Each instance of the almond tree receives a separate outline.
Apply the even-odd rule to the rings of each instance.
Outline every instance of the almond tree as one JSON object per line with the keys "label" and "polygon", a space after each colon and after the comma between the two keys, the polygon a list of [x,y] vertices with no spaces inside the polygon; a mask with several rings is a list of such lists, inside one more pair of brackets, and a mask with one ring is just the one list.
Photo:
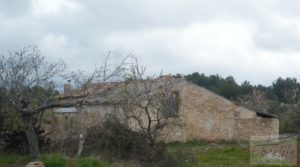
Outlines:
{"label": "almond tree", "polygon": [[157,78],[153,77],[144,77],[145,68],[140,66],[137,61],[131,67],[129,72],[127,75],[126,88],[125,86],[123,109],[126,117],[129,122],[133,124],[135,130],[139,131],[150,146],[153,147],[158,140],[158,136],[162,134],[161,133],[168,125],[172,124],[174,125],[178,121],[179,99],[178,90],[175,89],[176,80],[170,76],[162,76]]}
{"label": "almond tree", "polygon": [[[68,107],[84,105],[84,97],[88,97],[88,93],[84,93],[80,101],[67,102],[61,103],[56,100],[55,87],[55,81],[66,72],[66,65],[61,59],[58,62],[52,63],[47,62],[37,47],[33,46],[25,46],[27,47],[20,48],[14,52],[9,52],[9,56],[2,56],[0,60],[0,84],[4,93],[15,110],[20,114],[23,121],[25,131],[29,147],[29,151],[34,159],[40,156],[40,152],[36,133],[34,127],[35,120],[36,115],[49,109],[57,107]],[[82,87],[86,87],[90,83],[102,80],[104,82],[117,75],[123,70],[123,66],[125,63],[125,59],[117,66],[113,70],[109,65],[109,53],[103,65],[96,68],[92,74],[83,76],[83,73],[74,72],[71,76]]]}

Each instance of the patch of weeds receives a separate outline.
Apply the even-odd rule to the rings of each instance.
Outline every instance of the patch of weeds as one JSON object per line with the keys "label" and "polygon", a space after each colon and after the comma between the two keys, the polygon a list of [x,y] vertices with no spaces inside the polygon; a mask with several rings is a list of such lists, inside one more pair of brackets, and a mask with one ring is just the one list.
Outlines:
{"label": "patch of weeds", "polygon": [[189,141],[185,143],[179,142],[173,142],[168,144],[167,150],[168,152],[185,151],[190,151],[191,149],[196,150],[199,148],[201,148],[207,146],[207,143],[202,141]]}
{"label": "patch of weeds", "polygon": [[31,160],[30,156],[24,156],[12,154],[0,154],[0,165],[20,165],[25,164]]}
{"label": "patch of weeds", "polygon": [[48,167],[67,167],[68,165],[68,159],[65,155],[57,154],[45,154],[41,156],[40,161],[44,162],[45,166]]}
{"label": "patch of weeds", "polygon": [[76,167],[111,167],[111,163],[107,162],[108,161],[99,160],[94,158],[88,157],[84,157],[82,158],[78,158],[76,162]]}

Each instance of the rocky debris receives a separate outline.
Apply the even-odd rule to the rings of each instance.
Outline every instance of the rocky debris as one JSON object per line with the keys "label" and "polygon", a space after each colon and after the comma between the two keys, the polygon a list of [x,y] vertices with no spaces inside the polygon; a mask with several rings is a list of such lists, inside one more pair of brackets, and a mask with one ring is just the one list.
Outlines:
{"label": "rocky debris", "polygon": [[26,167],[45,167],[44,163],[40,161],[35,161],[37,162],[31,162],[26,165]]}

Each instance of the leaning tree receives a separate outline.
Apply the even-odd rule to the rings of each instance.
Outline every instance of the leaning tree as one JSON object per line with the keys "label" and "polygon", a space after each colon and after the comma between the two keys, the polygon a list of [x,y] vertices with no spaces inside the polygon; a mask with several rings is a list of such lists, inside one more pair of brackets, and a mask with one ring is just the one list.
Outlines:
{"label": "leaning tree", "polygon": [[[24,126],[30,152],[33,158],[39,157],[40,155],[39,145],[34,127],[36,115],[49,109],[57,107],[69,107],[83,105],[84,100],[75,102],[61,103],[56,100],[55,85],[58,77],[63,75],[73,79],[82,87],[86,87],[90,83],[100,81],[104,82],[118,75],[123,69],[126,58],[120,64],[113,68],[108,64],[110,54],[107,55],[103,65],[96,67],[94,71],[89,75],[85,75],[81,72],[75,72],[70,75],[66,75],[66,64],[61,60],[52,64],[44,58],[38,48],[34,46],[25,46],[27,47],[19,48],[16,52],[11,52],[6,56],[1,56],[0,63],[0,84],[5,95],[9,102],[18,113],[20,113]],[[83,97],[88,95],[87,93]]]}
{"label": "leaning tree", "polygon": [[44,94],[39,91],[42,90],[51,90],[54,86],[53,79],[66,70],[66,67],[63,61],[60,61],[56,63],[47,63],[44,58],[36,47],[26,46],[28,47],[21,48],[14,52],[9,52],[9,56],[2,56],[0,62],[0,83],[4,90],[5,94],[8,99],[10,103],[16,111],[20,113],[23,122],[26,135],[29,146],[29,150],[33,157],[37,158],[40,154],[37,137],[36,133],[34,129],[34,117],[40,112],[52,107],[55,107],[54,100],[54,96]]}

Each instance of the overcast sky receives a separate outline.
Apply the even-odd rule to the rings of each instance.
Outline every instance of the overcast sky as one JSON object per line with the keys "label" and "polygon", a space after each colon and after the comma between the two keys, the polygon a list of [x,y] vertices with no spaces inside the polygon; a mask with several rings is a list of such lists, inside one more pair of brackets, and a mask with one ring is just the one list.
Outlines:
{"label": "overcast sky", "polygon": [[296,77],[299,81],[300,69],[300,0],[294,0],[105,0],[0,0],[0,44],[1,54],[7,54],[7,50],[14,50],[18,46],[29,45],[37,45],[45,56],[50,59],[63,58],[71,68],[80,68],[89,71],[96,63],[101,64],[102,54],[113,50],[113,60],[117,60],[129,53],[133,53],[139,58],[141,63],[147,67],[148,73],[159,73],[162,69],[165,74],[170,73],[174,74],[178,73],[185,74],[196,72],[208,74],[219,74],[223,76],[232,75],[239,82],[247,80],[254,84],[261,83],[268,86],[278,77]]}

